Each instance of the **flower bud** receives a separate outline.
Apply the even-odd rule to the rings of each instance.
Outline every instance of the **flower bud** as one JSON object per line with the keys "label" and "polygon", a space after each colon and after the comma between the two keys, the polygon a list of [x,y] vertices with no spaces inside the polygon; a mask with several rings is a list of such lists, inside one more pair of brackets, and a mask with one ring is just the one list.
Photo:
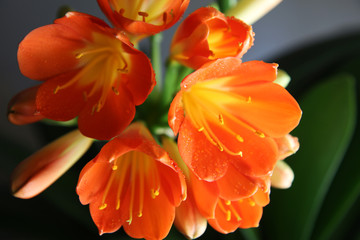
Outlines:
{"label": "flower bud", "polygon": [[19,93],[13,97],[10,101],[8,105],[8,120],[12,123],[18,125],[22,125],[36,122],[44,118],[41,114],[37,111],[35,101],[37,91],[40,86],[36,86],[24,90]]}
{"label": "flower bud", "polygon": [[26,199],[31,198],[41,193],[61,176],[88,150],[93,140],[82,135],[78,130],[74,130],[49,144],[24,160],[15,169],[11,178],[11,189],[14,196],[19,198]]}
{"label": "flower bud", "polygon": [[285,189],[291,187],[294,178],[294,174],[291,168],[287,163],[282,160],[281,160],[277,162],[273,171],[273,175],[271,177],[271,186],[276,188]]}

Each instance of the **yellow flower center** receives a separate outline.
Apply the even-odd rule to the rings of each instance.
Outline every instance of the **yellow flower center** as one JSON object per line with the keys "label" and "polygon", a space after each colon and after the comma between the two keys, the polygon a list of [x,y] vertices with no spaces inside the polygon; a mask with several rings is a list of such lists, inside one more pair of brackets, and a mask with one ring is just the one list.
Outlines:
{"label": "yellow flower center", "polygon": [[74,52],[75,57],[79,60],[79,71],[73,78],[63,85],[57,86],[54,90],[54,94],[61,90],[74,85],[81,88],[91,86],[90,91],[86,92],[85,90],[83,93],[84,101],[87,101],[88,98],[100,92],[100,96],[98,102],[93,106],[92,113],[100,111],[104,104],[109,92],[113,91],[116,95],[120,95],[118,89],[122,74],[126,74],[129,68],[128,63],[129,55],[122,50],[122,42],[115,38],[99,33],[94,33],[92,42],[87,43],[85,47]]}
{"label": "yellow flower center", "polygon": [[230,56],[237,56],[240,52],[242,49],[242,42],[239,42],[238,38],[233,35],[231,31],[232,31],[229,27],[221,28],[214,27],[210,27],[210,31],[207,39],[209,47],[212,53],[209,59],[213,59],[222,58]]}
{"label": "yellow flower center", "polygon": [[151,1],[147,0],[135,0],[127,1],[111,0],[110,5],[113,11],[118,12],[127,18],[131,19],[135,21],[141,21],[153,24],[154,25],[161,25],[166,24],[169,19],[169,15],[172,16],[173,9],[168,12],[164,11],[164,9],[168,9],[172,1],[164,0]]}
{"label": "yellow flower center", "polygon": [[242,121],[232,113],[237,110],[235,106],[242,104],[251,104],[252,100],[250,96],[243,96],[234,91],[234,87],[230,88],[226,86],[226,82],[233,77],[224,77],[216,79],[196,83],[184,91],[182,98],[186,115],[190,118],[191,122],[198,131],[203,133],[206,137],[213,145],[217,146],[220,151],[224,151],[229,154],[243,156],[243,152],[239,149],[235,149],[226,142],[226,139],[220,139],[215,133],[214,128],[218,128],[234,137],[240,144],[246,140],[238,133],[238,129],[234,129],[234,126],[242,126],[258,135],[260,137],[264,139],[265,135]]}

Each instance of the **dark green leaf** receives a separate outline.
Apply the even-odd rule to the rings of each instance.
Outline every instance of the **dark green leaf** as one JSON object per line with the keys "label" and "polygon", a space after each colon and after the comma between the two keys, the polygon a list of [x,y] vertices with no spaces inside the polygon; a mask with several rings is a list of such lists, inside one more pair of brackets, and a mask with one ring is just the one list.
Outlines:
{"label": "dark green leaf", "polygon": [[309,239],[313,230],[315,221],[331,182],[339,166],[348,147],[354,130],[356,115],[355,103],[356,103],[354,80],[352,76],[343,74],[334,77],[321,84],[310,89],[303,98],[300,104],[304,113],[300,125],[292,134],[298,136],[300,141],[300,150],[288,161],[295,173],[295,180],[293,186],[288,190],[274,190],[272,194],[272,200],[269,207],[265,208],[264,216],[266,221],[264,225],[267,235],[269,234],[275,239]]}

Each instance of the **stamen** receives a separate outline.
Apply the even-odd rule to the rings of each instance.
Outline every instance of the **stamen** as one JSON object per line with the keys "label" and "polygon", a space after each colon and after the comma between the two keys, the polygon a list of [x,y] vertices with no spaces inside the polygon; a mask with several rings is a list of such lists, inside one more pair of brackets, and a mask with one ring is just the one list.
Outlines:
{"label": "stamen", "polygon": [[255,131],[255,135],[256,134],[261,138],[265,138],[265,134],[259,131]]}
{"label": "stamen", "polygon": [[252,101],[251,96],[249,96],[246,102],[248,103],[252,103],[250,102]]}
{"label": "stamen", "polygon": [[[142,215],[143,208],[144,196],[144,174],[145,174],[144,170],[144,166],[145,162],[140,162],[138,163],[139,181],[139,211],[137,215],[139,217],[143,216]],[[147,161],[147,159],[144,159],[144,161]]]}
{"label": "stamen", "polygon": [[219,143],[217,141],[216,145],[221,152],[225,150],[224,149],[223,146]]}
{"label": "stamen", "polygon": [[60,86],[59,85],[54,89],[53,93],[55,94],[60,90]]}
{"label": "stamen", "polygon": [[226,220],[229,221],[231,220],[231,211],[229,210],[227,210],[226,215],[227,215]]}
{"label": "stamen", "polygon": [[239,151],[238,155],[242,157],[243,157],[243,152],[241,151]]}
{"label": "stamen", "polygon": [[224,119],[222,114],[219,114],[218,119],[219,117],[219,121],[221,125],[224,125]]}
{"label": "stamen", "polygon": [[167,19],[167,14],[165,11],[163,14],[163,23],[165,26]]}
{"label": "stamen", "polygon": [[234,205],[230,205],[229,207],[231,211],[235,216],[237,220],[238,221],[242,220],[242,219],[235,208],[232,206]]}
{"label": "stamen", "polygon": [[250,198],[247,200],[249,201],[249,205],[253,207],[257,204]]}
{"label": "stamen", "polygon": [[230,200],[226,200],[228,201],[225,201],[225,203],[227,206],[231,205],[231,201]]}
{"label": "stamen", "polygon": [[158,190],[151,189],[151,196],[154,200],[158,195],[159,197],[159,190],[157,189]]}
{"label": "stamen", "polygon": [[136,152],[129,152],[130,157],[131,156],[129,160],[132,161],[131,172],[130,174],[131,178],[130,183],[131,181],[131,187],[129,211],[129,219],[125,221],[130,225],[132,221],[133,217],[133,208],[135,192],[136,178],[136,171],[138,160],[136,157],[137,157]]}
{"label": "stamen", "polygon": [[113,171],[115,171],[119,168],[118,167],[117,165],[113,165],[112,168]]}
{"label": "stamen", "polygon": [[112,89],[112,91],[116,94],[114,95],[119,95],[119,93],[118,89],[113,86]]}
{"label": "stamen", "polygon": [[198,129],[198,132],[202,132],[204,129],[204,127],[202,127]]}
{"label": "stamen", "polygon": [[99,208],[99,210],[102,210],[106,208],[107,206],[106,202],[105,204],[104,202]]}
{"label": "stamen", "polygon": [[148,13],[144,12],[138,12],[138,15],[143,17],[142,21],[145,22],[145,17],[148,17],[149,16]]}
{"label": "stamen", "polygon": [[240,135],[236,135],[236,139],[240,142],[244,142],[244,140]]}

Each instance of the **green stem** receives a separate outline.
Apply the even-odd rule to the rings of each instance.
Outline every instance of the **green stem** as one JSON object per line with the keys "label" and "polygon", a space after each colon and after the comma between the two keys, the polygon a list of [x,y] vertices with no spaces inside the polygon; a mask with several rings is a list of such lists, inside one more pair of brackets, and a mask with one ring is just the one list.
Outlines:
{"label": "green stem", "polygon": [[181,69],[180,67],[179,72],[177,80],[177,85],[180,86],[180,84],[185,77],[194,71],[194,70],[185,66],[181,66]]}
{"label": "green stem", "polygon": [[163,83],[162,80],[162,63],[161,52],[162,34],[160,33],[150,37],[151,45],[151,57],[152,65],[156,75],[156,79],[157,83],[154,89],[155,94],[156,93],[160,93],[162,88]]}
{"label": "green stem", "polygon": [[169,106],[178,88],[178,80],[179,70],[181,66],[178,62],[171,60],[167,61],[167,66],[165,76],[164,86],[162,94],[161,103],[162,106],[167,107]]}

